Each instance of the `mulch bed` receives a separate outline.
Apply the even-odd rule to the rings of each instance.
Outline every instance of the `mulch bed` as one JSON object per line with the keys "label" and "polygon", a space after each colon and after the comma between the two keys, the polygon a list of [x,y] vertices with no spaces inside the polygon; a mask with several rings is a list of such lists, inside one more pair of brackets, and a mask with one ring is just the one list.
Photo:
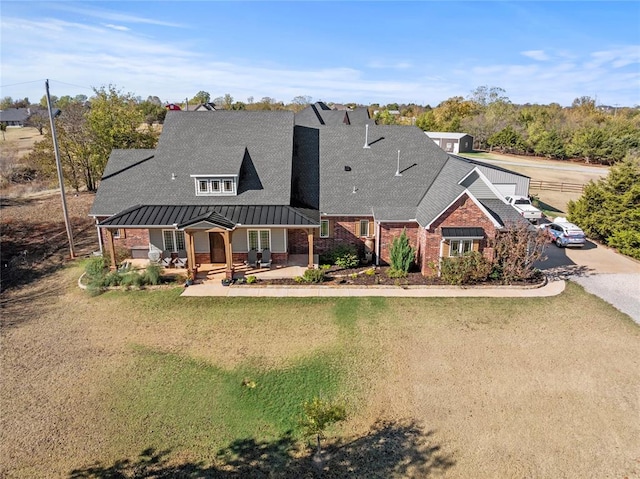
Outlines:
{"label": "mulch bed", "polygon": [[[325,280],[321,285],[330,286],[350,285],[355,286],[445,286],[449,285],[436,276],[425,276],[418,272],[410,272],[405,278],[393,278],[388,276],[389,266],[383,266],[375,267],[371,266],[348,269],[341,269],[333,265],[326,273]],[[298,286],[313,285],[312,283],[300,282],[293,278],[278,278],[276,279],[258,279],[253,285],[261,286],[270,285],[285,285]],[[540,284],[544,276],[541,274],[529,280],[510,284],[521,286],[531,286]],[[490,286],[503,286],[503,282],[489,280],[475,285]],[[373,274],[365,272],[373,270]]]}

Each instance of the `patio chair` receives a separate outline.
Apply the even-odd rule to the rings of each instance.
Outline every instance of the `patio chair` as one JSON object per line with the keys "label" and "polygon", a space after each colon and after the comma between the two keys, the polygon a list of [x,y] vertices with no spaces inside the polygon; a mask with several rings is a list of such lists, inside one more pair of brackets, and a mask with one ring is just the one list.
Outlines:
{"label": "patio chair", "polygon": [[162,254],[161,265],[168,268],[173,264],[173,260],[171,255],[171,251],[165,250]]}
{"label": "patio chair", "polygon": [[148,253],[148,257],[151,263],[156,264],[161,264],[161,251],[160,251],[156,249],[151,249]]}
{"label": "patio chair", "polygon": [[258,264],[257,250],[249,250],[247,260],[245,261],[245,265],[249,267],[255,268],[259,265]]}
{"label": "patio chair", "polygon": [[186,268],[187,266],[187,257],[186,252],[185,250],[181,250],[179,251],[178,252],[178,256],[174,261],[175,266],[181,268]]}
{"label": "patio chair", "polygon": [[261,256],[260,263],[259,263],[261,268],[266,267],[270,268],[272,263],[270,250],[266,249],[264,249]]}

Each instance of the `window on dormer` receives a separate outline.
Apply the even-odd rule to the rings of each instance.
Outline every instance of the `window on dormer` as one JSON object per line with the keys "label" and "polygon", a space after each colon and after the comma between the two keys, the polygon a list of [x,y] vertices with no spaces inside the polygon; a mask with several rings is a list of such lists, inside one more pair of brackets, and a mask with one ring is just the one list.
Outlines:
{"label": "window on dormer", "polygon": [[224,178],[204,177],[197,175],[190,175],[195,178],[196,196],[203,196],[230,195],[235,195],[237,190],[236,185],[237,177]]}

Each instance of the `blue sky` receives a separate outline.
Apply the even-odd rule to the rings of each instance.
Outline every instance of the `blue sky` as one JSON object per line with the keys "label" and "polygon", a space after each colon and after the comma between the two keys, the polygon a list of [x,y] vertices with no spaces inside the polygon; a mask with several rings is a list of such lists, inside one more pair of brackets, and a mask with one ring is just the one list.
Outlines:
{"label": "blue sky", "polygon": [[111,84],[143,98],[153,94],[168,102],[183,100],[204,89],[214,98],[229,93],[240,102],[267,96],[286,103],[300,95],[330,102],[386,103],[414,103],[435,105],[452,96],[467,96],[479,85],[502,87],[513,102],[570,105],[575,97],[590,96],[600,104],[628,106],[640,105],[640,1],[548,1],[394,2],[374,1],[316,2],[144,1],[41,2],[2,0],[1,12],[0,96],[25,97],[36,103],[44,93],[44,79],[49,78],[52,95],[92,94],[91,88]]}

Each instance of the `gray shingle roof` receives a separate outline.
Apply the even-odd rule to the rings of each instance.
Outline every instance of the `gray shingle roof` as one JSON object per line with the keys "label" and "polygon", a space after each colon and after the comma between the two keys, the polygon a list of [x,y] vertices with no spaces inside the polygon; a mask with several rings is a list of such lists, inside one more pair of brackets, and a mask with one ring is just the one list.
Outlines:
{"label": "gray shingle roof", "polygon": [[303,109],[295,115],[295,125],[312,127],[323,126],[333,126],[345,124],[348,125],[363,125],[376,123],[369,117],[368,108],[360,107],[353,110],[333,110],[328,108],[325,104],[318,102]]}
{"label": "gray shingle roof", "polygon": [[[291,204],[291,167],[293,151],[293,113],[286,111],[252,112],[236,111],[215,111],[195,112],[169,111],[167,115],[159,142],[153,157],[141,161],[149,152],[143,153],[139,150],[114,150],[98,190],[91,215],[111,215],[138,204],[173,205],[251,204],[274,205]],[[225,174],[240,175],[237,196],[195,196],[195,179],[189,175],[221,175]]]}
{"label": "gray shingle roof", "polygon": [[[467,163],[444,154],[448,158],[445,165],[437,172],[437,179],[426,192],[420,202],[417,209],[417,218],[419,223],[425,226],[431,223],[457,198],[465,191],[464,187],[457,183],[474,169],[473,165]],[[431,141],[425,136],[425,140]],[[436,148],[435,143],[431,142]]]}
{"label": "gray shingle roof", "polygon": [[30,110],[26,108],[10,108],[5,110],[0,110],[0,122],[24,122],[30,115]]}
{"label": "gray shingle roof", "polygon": [[[369,148],[363,148],[365,141],[365,127],[343,126],[319,127],[319,208],[322,212],[338,214],[371,214],[374,207],[415,209],[422,197],[436,177],[438,172],[447,161],[448,156],[432,142],[417,127],[370,125],[368,136]],[[400,170],[403,176],[396,176],[398,150],[400,150]],[[345,166],[351,170],[345,172]]]}
{"label": "gray shingle roof", "polygon": [[528,224],[530,223],[522,217],[511,205],[506,204],[502,201],[497,199],[493,200],[489,199],[484,199],[479,201],[499,223],[504,226],[510,223],[514,223],[516,224],[524,222]]}

